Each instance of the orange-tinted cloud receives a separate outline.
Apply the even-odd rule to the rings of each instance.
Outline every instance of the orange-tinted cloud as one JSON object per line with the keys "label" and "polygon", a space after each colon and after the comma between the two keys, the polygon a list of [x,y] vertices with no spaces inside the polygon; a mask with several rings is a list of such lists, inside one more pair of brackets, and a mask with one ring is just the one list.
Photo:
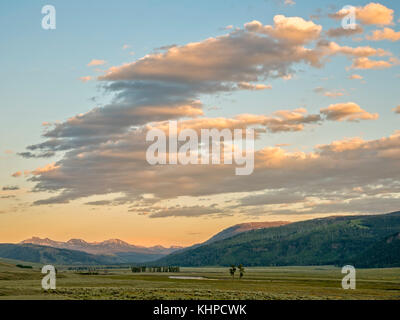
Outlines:
{"label": "orange-tinted cloud", "polygon": [[83,83],[84,81],[84,83],[89,81],[93,79],[92,78],[91,76],[84,76],[79,78]]}
{"label": "orange-tinted cloud", "polygon": [[372,114],[364,110],[358,105],[352,102],[348,102],[350,103],[345,103],[333,104],[326,108],[321,109],[320,112],[326,116],[327,120],[338,121],[349,121],[370,120],[375,120],[380,116],[376,113]]}
{"label": "orange-tinted cloud", "polygon": [[106,64],[106,61],[104,60],[94,59],[86,66],[97,66]]}
{"label": "orange-tinted cloud", "polygon": [[383,69],[392,67],[392,65],[390,62],[383,60],[372,60],[367,57],[361,57],[353,60],[353,65],[349,68],[354,69]]}
{"label": "orange-tinted cloud", "polygon": [[[390,9],[383,5],[378,3],[371,2],[363,7],[356,7],[355,9],[356,19],[360,21],[363,25],[389,25],[393,23],[393,18],[394,10]],[[343,9],[330,16],[336,19],[341,19],[348,15],[349,11],[345,9]]]}
{"label": "orange-tinted cloud", "polygon": [[326,89],[322,87],[318,87],[314,89],[315,94],[316,93],[321,94],[327,97],[334,98],[340,97],[345,95],[345,91],[343,90],[335,90],[331,91]]}
{"label": "orange-tinted cloud", "polygon": [[400,40],[400,31],[398,32],[397,32],[390,28],[385,28],[382,30],[376,30],[372,32],[372,35],[368,35],[366,38],[369,40],[378,41],[385,40],[389,40],[393,42],[398,41]]}
{"label": "orange-tinted cloud", "polygon": [[354,75],[349,76],[349,79],[354,80],[362,80],[363,78],[362,76],[357,74],[352,74]]}
{"label": "orange-tinted cloud", "polygon": [[245,24],[244,30],[235,30],[228,34],[180,46],[174,46],[161,53],[152,53],[136,61],[119,66],[109,68],[107,74],[98,78],[101,80],[112,81],[124,80],[167,81],[202,81],[255,82],[260,78],[272,75],[286,76],[290,65],[297,62],[303,62],[314,65],[320,65],[320,53],[301,46],[319,37],[322,27],[298,17],[288,18],[280,15],[274,17],[274,26],[262,25],[261,22],[255,21]]}
{"label": "orange-tinted cloud", "polygon": [[272,87],[271,85],[259,84],[253,84],[246,82],[239,82],[238,85],[239,88],[245,90],[254,90],[258,91],[261,90],[272,89]]}
{"label": "orange-tinted cloud", "polygon": [[311,21],[307,21],[302,18],[298,17],[286,17],[282,15],[276,15],[274,18],[274,26],[267,25],[263,26],[261,22],[255,20],[251,22],[245,24],[245,29],[252,32],[262,33],[270,35],[276,38],[283,39],[292,43],[299,44],[304,44],[309,42],[318,38],[322,30],[322,26],[318,25]]}
{"label": "orange-tinted cloud", "polygon": [[363,7],[358,7],[356,10],[356,15],[357,19],[361,20],[362,23],[368,25],[374,24],[379,25],[388,25],[393,23],[393,16],[394,10],[388,8],[381,4],[372,2]]}
{"label": "orange-tinted cloud", "polygon": [[13,177],[17,178],[18,177],[22,176],[22,172],[20,171],[13,173],[12,176]]}
{"label": "orange-tinted cloud", "polygon": [[[179,121],[178,126],[178,131],[186,129],[192,129],[200,132],[201,129],[219,129],[217,130],[227,129],[246,128],[252,126],[261,126],[270,132],[276,133],[279,132],[292,132],[304,130],[305,125],[310,124],[315,124],[319,123],[321,119],[320,115],[316,114],[308,115],[306,110],[302,108],[292,110],[281,110],[274,112],[271,116],[251,114],[241,114],[231,118],[226,118],[222,117],[216,118],[202,118]],[[166,122],[152,124],[158,128],[166,132],[167,132],[170,124]]]}
{"label": "orange-tinted cloud", "polygon": [[345,46],[341,46],[335,42],[329,42],[329,45],[324,48],[327,54],[333,55],[334,54],[342,54],[351,57],[364,57],[377,56],[381,57],[385,56],[389,56],[392,54],[391,53],[383,49],[379,48],[375,48],[368,46],[353,47]]}
{"label": "orange-tinted cloud", "polygon": [[51,163],[41,168],[38,168],[30,172],[33,175],[39,175],[53,171],[57,170],[60,166],[59,166],[54,163]]}

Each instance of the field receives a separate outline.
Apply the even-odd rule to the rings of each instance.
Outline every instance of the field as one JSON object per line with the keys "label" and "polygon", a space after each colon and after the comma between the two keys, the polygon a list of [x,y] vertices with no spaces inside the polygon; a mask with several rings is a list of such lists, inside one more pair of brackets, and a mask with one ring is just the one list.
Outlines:
{"label": "field", "polygon": [[[400,268],[384,269],[357,269],[357,290],[343,290],[341,286],[341,269],[329,266],[317,267],[290,267],[246,268],[244,279],[232,279],[229,274],[228,268],[182,268],[180,273],[132,273],[129,268],[109,269],[98,270],[98,274],[85,274],[59,267],[57,277],[57,290],[46,292],[41,288],[41,280],[43,276],[40,272],[40,265],[33,265],[33,269],[18,268],[14,261],[4,261],[0,262],[0,299],[130,299],[134,300],[149,299],[218,299],[222,300],[249,299],[264,300],[275,299],[393,299],[400,300]],[[200,277],[196,279],[169,278],[171,277]]]}

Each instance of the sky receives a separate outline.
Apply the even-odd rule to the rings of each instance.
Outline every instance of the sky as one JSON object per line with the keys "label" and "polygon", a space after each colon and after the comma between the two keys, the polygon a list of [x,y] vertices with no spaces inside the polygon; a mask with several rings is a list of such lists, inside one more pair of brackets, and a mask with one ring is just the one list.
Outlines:
{"label": "sky", "polygon": [[[333,215],[386,213],[400,209],[400,99],[398,90],[400,82],[400,3],[396,1],[307,1],[303,0],[139,1],[21,1],[0,2],[1,69],[0,106],[0,242],[18,242],[35,235],[64,241],[74,238],[96,241],[118,238],[137,245],[190,245],[207,239],[222,229],[238,223],[257,221],[296,221]],[[152,128],[164,128],[169,120],[177,120],[180,128],[215,129],[258,128],[254,173],[248,176],[236,176],[233,165],[178,165],[150,166],[146,161],[146,132]],[[51,4],[56,10],[56,30],[42,29],[42,8]],[[341,8],[353,5],[356,19],[355,29],[343,29],[341,20],[349,13]]]}

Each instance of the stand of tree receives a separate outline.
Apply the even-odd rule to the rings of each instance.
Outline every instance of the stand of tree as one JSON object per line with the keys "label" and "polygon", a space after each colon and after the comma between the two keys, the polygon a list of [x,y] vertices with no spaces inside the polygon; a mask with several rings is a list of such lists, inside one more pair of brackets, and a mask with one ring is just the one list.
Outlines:
{"label": "stand of tree", "polygon": [[176,266],[161,266],[156,267],[136,266],[132,266],[131,269],[133,273],[148,272],[165,272],[176,273],[180,272],[180,267]]}
{"label": "stand of tree", "polygon": [[236,267],[235,265],[231,265],[229,272],[233,279],[234,279],[236,271],[239,271],[239,279],[242,279],[244,275],[245,271],[244,265],[240,264]]}

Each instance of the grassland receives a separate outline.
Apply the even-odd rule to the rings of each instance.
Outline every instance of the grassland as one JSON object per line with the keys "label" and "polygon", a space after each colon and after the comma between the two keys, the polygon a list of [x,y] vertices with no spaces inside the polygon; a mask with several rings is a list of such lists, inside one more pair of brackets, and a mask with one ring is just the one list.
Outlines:
{"label": "grassland", "polygon": [[[0,266],[0,299],[130,299],[134,300],[149,299],[254,299],[258,300],[281,299],[395,299],[400,300],[400,268],[384,269],[357,269],[357,290],[342,290],[341,285],[341,280],[343,276],[340,269],[331,266],[317,267],[300,267],[246,268],[245,276],[242,280],[230,278],[228,268],[181,268],[181,273],[133,273],[127,268],[107,270],[99,270],[99,274],[95,275],[82,274],[58,266],[57,283],[57,290],[46,292],[41,288],[41,282],[42,276],[39,265],[33,265],[33,269],[25,269],[17,268],[13,261],[1,261]],[[202,277],[204,279],[171,279],[170,276]]]}

